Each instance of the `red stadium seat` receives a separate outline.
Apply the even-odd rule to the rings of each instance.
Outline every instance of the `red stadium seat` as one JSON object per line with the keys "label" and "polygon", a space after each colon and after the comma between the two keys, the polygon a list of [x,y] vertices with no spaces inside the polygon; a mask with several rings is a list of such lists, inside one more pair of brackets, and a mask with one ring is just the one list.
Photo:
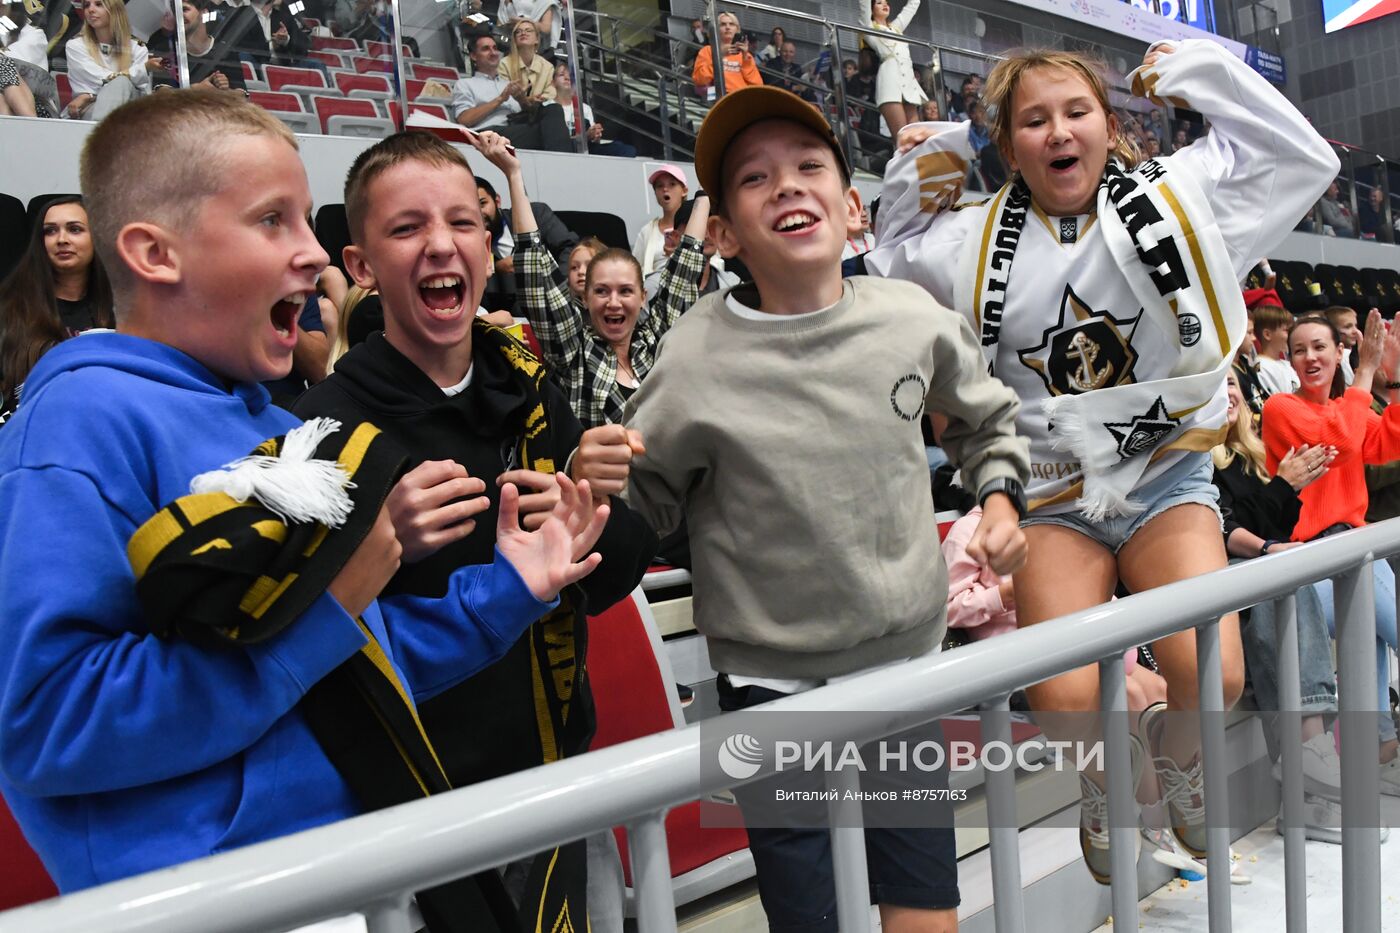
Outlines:
{"label": "red stadium seat", "polygon": [[327,87],[325,75],[319,70],[312,68],[301,68],[285,66],[265,65],[264,72],[270,91],[277,91],[291,86],[297,89],[323,89]]}
{"label": "red stadium seat", "polygon": [[446,66],[415,63],[410,64],[413,77],[425,80],[435,78],[455,83],[460,78],[455,69]]}
{"label": "red stadium seat", "polygon": [[351,61],[354,69],[358,73],[393,73],[395,69],[392,59],[365,57],[353,57]]}
{"label": "red stadium seat", "polygon": [[340,52],[321,50],[313,50],[308,53],[310,58],[321,62],[333,69],[341,69],[345,67],[345,63]]}
{"label": "red stadium seat", "polygon": [[356,52],[360,51],[358,42],[350,38],[313,36],[311,40],[311,49],[316,50],[323,50],[332,51],[336,50]]}
{"label": "red stadium seat", "polygon": [[57,890],[40,861],[27,842],[4,801],[0,798],[0,910],[7,910],[57,896]]}
{"label": "red stadium seat", "polygon": [[272,113],[295,131],[305,133],[316,133],[319,129],[319,122],[315,114],[305,112],[301,99],[296,93],[249,91],[249,100]]}
{"label": "red stadium seat", "polygon": [[426,80],[413,78],[408,78],[406,82],[407,88],[407,100],[412,101],[421,96],[426,84]]}
{"label": "red stadium seat", "polygon": [[365,52],[370,56],[380,58],[390,58],[392,47],[390,43],[381,41],[367,40],[365,43]]}
{"label": "red stadium seat", "polygon": [[[377,99],[386,99],[393,93],[388,80],[384,75],[372,74],[357,74],[346,72],[338,72],[333,75],[336,85],[344,96],[367,97]],[[353,91],[372,92],[372,93],[351,94]]]}
{"label": "red stadium seat", "polygon": [[243,77],[245,81],[254,80],[260,80],[258,75],[252,63],[244,61],[241,64]]}
{"label": "red stadium seat", "polygon": [[[588,661],[599,725],[590,748],[597,749],[684,725],[672,673],[656,625],[641,589],[589,621]],[[672,808],[665,821],[672,875],[677,903],[682,904],[754,874],[744,829],[701,826],[701,803],[695,801]],[[620,828],[615,831],[622,856],[625,882],[631,887],[632,875],[625,834]]]}
{"label": "red stadium seat", "polygon": [[[450,114],[446,106],[436,103],[428,103],[416,101],[411,101],[409,107],[409,113],[416,111],[423,111],[446,120],[451,120]],[[386,100],[388,116],[396,125],[400,125],[398,100]]]}
{"label": "red stadium seat", "polygon": [[60,72],[54,72],[53,76],[55,80],[58,91],[60,107],[66,108],[73,96],[68,74]]}
{"label": "red stadium seat", "polygon": [[339,135],[383,137],[393,130],[389,120],[381,118],[373,100],[322,96],[318,95],[310,99],[324,133],[332,133],[332,118],[346,118],[336,120],[335,129]]}

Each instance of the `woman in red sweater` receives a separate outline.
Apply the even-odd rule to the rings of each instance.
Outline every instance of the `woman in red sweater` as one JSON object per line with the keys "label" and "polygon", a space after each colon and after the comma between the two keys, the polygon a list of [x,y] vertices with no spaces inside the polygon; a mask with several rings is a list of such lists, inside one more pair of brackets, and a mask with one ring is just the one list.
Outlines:
{"label": "woman in red sweater", "polygon": [[[1369,317],[1352,386],[1346,387],[1340,364],[1344,352],[1339,331],[1324,317],[1310,315],[1297,320],[1289,332],[1290,359],[1302,385],[1293,393],[1271,395],[1263,409],[1263,429],[1269,473],[1277,475],[1280,462],[1292,451],[1305,445],[1331,447],[1337,452],[1327,472],[1298,493],[1302,505],[1291,540],[1309,541],[1364,525],[1368,502],[1363,466],[1400,459],[1400,382],[1389,381],[1400,374],[1400,326],[1388,332],[1379,313],[1373,309]],[[1374,562],[1378,658],[1378,710],[1388,712],[1389,651],[1397,646],[1395,577],[1387,561]],[[1394,722],[1383,713],[1380,724],[1383,793],[1400,796],[1400,770]],[[1382,415],[1371,410],[1371,387],[1379,371],[1389,391],[1389,406]],[[1330,629],[1335,635],[1335,618],[1330,579],[1316,585]]]}

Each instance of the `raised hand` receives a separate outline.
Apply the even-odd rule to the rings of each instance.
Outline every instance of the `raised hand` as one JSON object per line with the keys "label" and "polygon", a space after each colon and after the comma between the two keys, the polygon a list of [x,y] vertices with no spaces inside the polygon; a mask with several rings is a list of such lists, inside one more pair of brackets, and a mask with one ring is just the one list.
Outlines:
{"label": "raised hand", "polygon": [[[518,469],[502,473],[496,480],[497,486],[501,487],[508,483],[514,484],[520,494],[519,505],[522,526],[527,530],[535,530],[542,526],[550,516],[560,497],[558,484],[554,475],[525,469]],[[526,493],[527,488],[533,492]]]}
{"label": "raised hand", "polygon": [[619,495],[625,490],[633,457],[645,453],[645,447],[641,433],[618,424],[609,424],[590,429],[583,433],[573,460],[572,471],[576,480],[588,482],[596,497],[603,499],[611,495]]}
{"label": "raised hand", "polygon": [[1381,365],[1386,347],[1387,336],[1385,322],[1379,311],[1372,307],[1366,319],[1364,333],[1358,354],[1357,373],[1374,374]]}
{"label": "raised hand", "polygon": [[520,164],[508,139],[500,134],[487,130],[468,135],[469,142],[489,161],[509,177],[514,172],[519,172]]}
{"label": "raised hand", "polygon": [[474,516],[488,510],[490,500],[481,494],[485,491],[485,481],[468,475],[465,468],[453,461],[426,461],[402,477],[386,499],[386,507],[403,550],[402,562],[412,563],[429,556],[444,546],[465,538],[475,529]]}
{"label": "raised hand", "polygon": [[552,600],[565,587],[587,576],[601,561],[601,555],[590,552],[608,519],[609,506],[595,504],[587,480],[575,485],[566,475],[560,473],[555,476],[560,498],[538,530],[526,531],[520,527],[519,513],[520,497],[515,485],[509,482],[502,486],[498,520],[496,545],[501,554],[515,569],[535,597],[542,601]]}
{"label": "raised hand", "polygon": [[916,123],[908,124],[900,130],[897,136],[897,148],[899,153],[905,153],[923,142],[934,133],[934,128],[925,124]]}

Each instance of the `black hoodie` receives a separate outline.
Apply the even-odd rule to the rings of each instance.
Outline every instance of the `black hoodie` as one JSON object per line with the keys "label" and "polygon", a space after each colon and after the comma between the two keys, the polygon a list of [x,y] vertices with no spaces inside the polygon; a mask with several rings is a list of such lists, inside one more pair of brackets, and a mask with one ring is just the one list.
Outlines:
{"label": "black hoodie", "polygon": [[[499,492],[494,481],[501,472],[521,466],[513,460],[529,402],[518,371],[482,338],[480,322],[474,332],[472,382],[462,393],[451,398],[377,332],[339,360],[333,375],[301,396],[293,410],[302,417],[331,416],[349,423],[367,419],[406,451],[409,470],[424,461],[452,459],[486,482],[492,508],[477,516],[473,534],[416,563],[402,566],[384,593],[444,596],[449,575],[461,565],[492,563]],[[586,655],[585,613],[596,614],[626,596],[638,584],[656,549],[656,535],[618,497],[612,498],[610,517],[596,548],[604,557],[597,569],[567,594],[576,606],[572,644],[559,644],[557,632],[543,640],[540,622],[498,662],[445,693],[422,704],[419,714],[455,787],[540,765],[545,760],[533,695],[532,648],[549,663],[554,678],[572,679],[574,700],[558,740],[560,757],[586,752],[594,730],[595,712],[583,662]],[[541,388],[556,469],[563,470],[583,431],[563,395],[546,379]]]}

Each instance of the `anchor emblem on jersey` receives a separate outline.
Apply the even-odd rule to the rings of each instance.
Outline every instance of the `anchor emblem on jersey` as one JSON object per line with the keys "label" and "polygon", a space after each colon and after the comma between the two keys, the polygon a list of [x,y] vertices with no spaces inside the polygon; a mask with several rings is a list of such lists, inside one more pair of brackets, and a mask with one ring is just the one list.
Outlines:
{"label": "anchor emblem on jersey", "polygon": [[1143,311],[1139,309],[1131,318],[1119,319],[1104,311],[1095,311],[1067,285],[1062,298],[1058,321],[1044,331],[1040,345],[1017,352],[1021,362],[1040,376],[1051,395],[1071,395],[1134,382],[1133,371],[1138,355],[1130,343]]}

